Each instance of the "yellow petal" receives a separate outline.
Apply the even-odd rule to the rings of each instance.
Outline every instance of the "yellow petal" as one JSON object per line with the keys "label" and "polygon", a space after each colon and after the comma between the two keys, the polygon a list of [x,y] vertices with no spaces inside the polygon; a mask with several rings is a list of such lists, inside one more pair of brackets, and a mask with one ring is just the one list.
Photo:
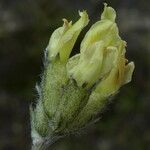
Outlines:
{"label": "yellow petal", "polygon": [[118,51],[116,47],[110,46],[108,47],[107,47],[104,53],[103,57],[103,61],[101,70],[100,77],[101,78],[111,71],[111,69],[115,66],[117,59],[118,55]]}
{"label": "yellow petal", "polygon": [[103,42],[101,41],[99,42],[97,42],[92,45],[82,53],[80,54],[80,58],[78,64],[73,68],[69,71],[72,76],[77,82],[79,86],[82,86],[83,84],[87,84],[87,87],[91,86],[99,77],[100,72],[103,58],[103,53],[104,49]]}
{"label": "yellow petal", "polygon": [[126,67],[125,65],[124,79],[122,84],[125,84],[130,82],[131,81],[133,72],[135,67],[133,62],[130,62]]}
{"label": "yellow petal", "polygon": [[104,3],[104,10],[101,16],[102,21],[103,19],[107,19],[113,21],[114,23],[116,16],[116,11],[111,7],[107,7],[107,5],[108,4]]}
{"label": "yellow petal", "polygon": [[109,74],[104,78],[102,80],[97,86],[95,90],[96,92],[101,94],[102,97],[107,97],[117,92],[119,88],[120,88],[122,84],[121,85],[123,78],[124,80],[124,72],[125,64],[125,60],[124,58],[120,58],[119,56],[118,60],[117,60],[115,65]]}
{"label": "yellow petal", "polygon": [[[90,45],[98,41],[103,40],[106,47],[109,45],[114,46],[118,45],[118,44],[121,40],[121,38],[119,36],[118,28],[116,23],[110,19],[104,19],[104,17],[102,17],[103,19],[95,23],[86,34],[82,42],[81,43],[81,54],[82,52],[82,51],[86,50]],[[105,8],[103,13],[105,13],[102,16],[108,11],[106,10],[111,8],[104,6],[107,8]]]}
{"label": "yellow petal", "polygon": [[116,92],[118,90],[119,86],[118,75],[119,77],[118,69],[116,68],[114,68],[108,76],[108,77],[102,80],[96,88],[95,92],[98,93],[100,93],[101,97],[107,97],[112,94]]}
{"label": "yellow petal", "polygon": [[95,23],[89,30],[86,34],[83,40],[82,40],[80,49],[81,53],[86,50],[89,46],[98,41],[102,40],[109,32],[114,23],[110,21],[99,21]]}
{"label": "yellow petal", "polygon": [[60,27],[54,31],[51,37],[47,48],[48,52],[49,53],[48,58],[51,60],[55,58],[59,51],[59,47],[58,49],[60,41],[62,37],[66,30],[68,30],[70,28],[71,24],[70,25],[66,19],[63,19],[64,23],[62,27]]}
{"label": "yellow petal", "polygon": [[67,61],[67,59],[68,59],[72,49],[76,41],[78,36],[82,30],[88,23],[89,21],[88,16],[86,12],[87,11],[82,11],[84,12],[79,12],[79,14],[81,17],[75,24],[66,31],[61,40],[59,44],[61,45],[59,53],[60,53],[60,60],[63,61]]}
{"label": "yellow petal", "polygon": [[69,59],[66,65],[66,69],[67,69],[68,76],[72,76],[72,73],[74,69],[73,68],[79,63],[80,55],[81,54],[77,54],[75,55]]}

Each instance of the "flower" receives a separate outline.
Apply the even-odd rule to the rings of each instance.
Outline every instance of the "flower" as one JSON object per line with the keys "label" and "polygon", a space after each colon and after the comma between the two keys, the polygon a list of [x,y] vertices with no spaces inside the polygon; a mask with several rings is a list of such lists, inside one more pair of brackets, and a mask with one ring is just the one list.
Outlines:
{"label": "flower", "polygon": [[79,14],[81,18],[73,25],[72,26],[72,22],[73,21],[69,22],[65,19],[63,19],[64,23],[63,26],[55,30],[52,35],[49,42],[47,49],[49,53],[49,59],[51,60],[55,59],[57,54],[59,53],[60,57],[60,60],[63,62],[68,60],[69,56],[74,45],[76,41],[78,36],[84,27],[88,24],[89,20],[86,11],[80,12],[79,10]]}

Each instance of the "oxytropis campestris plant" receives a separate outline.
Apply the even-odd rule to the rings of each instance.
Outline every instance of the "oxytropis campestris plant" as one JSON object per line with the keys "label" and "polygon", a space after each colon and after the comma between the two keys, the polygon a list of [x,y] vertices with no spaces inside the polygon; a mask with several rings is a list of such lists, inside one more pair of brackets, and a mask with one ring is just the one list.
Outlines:
{"label": "oxytropis campestris plant", "polygon": [[64,23],[62,27],[60,27],[53,32],[46,50],[45,67],[40,86],[37,87],[39,95],[36,106],[33,108],[31,105],[31,133],[33,141],[33,149],[42,149],[59,138],[66,135],[77,132],[99,118],[99,114],[115,94],[117,93],[121,86],[131,81],[132,74],[134,69],[134,63],[132,62],[128,63],[128,61],[125,57],[126,47],[126,43],[119,35],[117,24],[115,23],[116,13],[114,9],[105,5],[104,10],[101,16],[101,20],[97,22],[89,29],[81,43],[80,49],[80,53],[70,58],[69,56],[78,37],[83,28],[88,24],[89,20],[87,11],[79,12],[80,18],[76,23],[69,22],[65,19],[63,19]]}

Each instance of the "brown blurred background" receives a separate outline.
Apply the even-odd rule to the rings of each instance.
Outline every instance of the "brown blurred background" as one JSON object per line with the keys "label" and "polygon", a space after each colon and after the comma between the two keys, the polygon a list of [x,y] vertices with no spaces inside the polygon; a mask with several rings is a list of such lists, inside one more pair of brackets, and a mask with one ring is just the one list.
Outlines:
{"label": "brown blurred background", "polygon": [[[77,42],[73,54],[79,51],[80,42],[90,25],[100,18],[100,14],[102,11],[104,1],[100,0],[16,0],[0,0],[0,150],[29,150],[31,145],[30,130],[29,105],[32,100],[36,98],[35,83],[40,80],[40,74],[42,71],[43,65],[42,61],[43,57],[43,51],[47,45],[50,35],[54,29],[62,25],[61,19],[64,18],[75,21],[78,17],[78,10],[86,9],[90,15],[91,23],[82,33]],[[106,2],[117,10],[117,20],[121,36],[128,42],[127,53],[127,57],[135,62],[136,68],[133,77],[133,81],[129,84],[123,87],[120,92],[116,97],[114,103],[110,105],[107,111],[99,122],[91,127],[86,131],[76,136],[70,136],[56,143],[53,147],[54,150],[138,150],[148,150],[150,145],[150,90],[150,8],[150,0],[107,0]]]}

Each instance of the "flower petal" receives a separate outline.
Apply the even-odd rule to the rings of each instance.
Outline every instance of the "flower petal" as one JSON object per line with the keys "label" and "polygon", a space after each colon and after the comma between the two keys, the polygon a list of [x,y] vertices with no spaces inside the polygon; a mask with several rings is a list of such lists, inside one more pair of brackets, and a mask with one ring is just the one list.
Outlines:
{"label": "flower petal", "polygon": [[104,3],[104,10],[101,16],[102,21],[103,19],[107,19],[113,21],[114,23],[116,16],[116,11],[111,7],[107,7],[107,5],[108,4]]}
{"label": "flower petal", "polygon": [[131,81],[133,72],[135,67],[134,62],[130,62],[126,67],[125,65],[124,79],[122,84],[126,84],[130,82]]}
{"label": "flower petal", "polygon": [[103,58],[104,45],[102,41],[98,42],[97,42],[92,45],[82,53],[80,54],[80,58],[78,64],[70,70],[70,74],[71,73],[73,78],[77,81],[78,85],[81,86],[84,84],[87,84],[87,87],[91,86],[99,77],[100,72],[101,68],[101,66]]}

